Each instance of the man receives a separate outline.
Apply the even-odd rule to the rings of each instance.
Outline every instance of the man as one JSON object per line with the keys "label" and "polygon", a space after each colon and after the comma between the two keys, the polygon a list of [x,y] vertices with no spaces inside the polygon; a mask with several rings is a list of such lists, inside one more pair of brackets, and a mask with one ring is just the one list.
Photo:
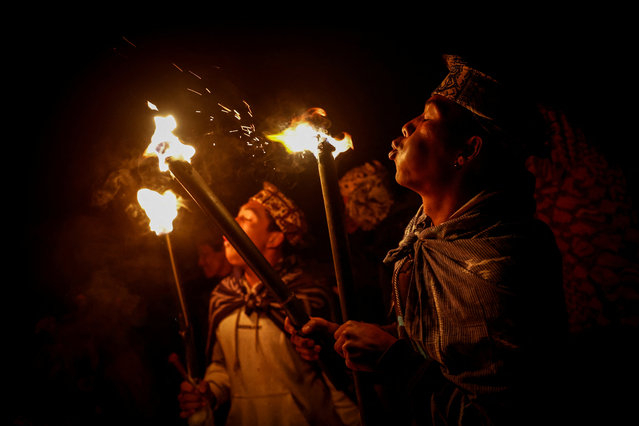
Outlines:
{"label": "man", "polygon": [[[231,273],[232,267],[226,258],[221,234],[206,230],[199,233],[196,240],[197,260],[201,273],[193,279],[185,282],[183,288],[186,305],[190,308],[192,330],[198,368],[204,368],[209,364],[205,354],[208,325],[208,305],[201,302],[208,299],[212,291],[222,279]],[[203,370],[197,373],[202,374]]]}
{"label": "man", "polygon": [[[315,364],[300,358],[283,331],[284,313],[256,274],[246,266],[243,259],[229,243],[225,242],[226,257],[239,273],[227,277],[213,290],[209,306],[209,334],[207,347],[212,348],[211,362],[201,383],[196,387],[184,381],[179,399],[184,417],[188,417],[205,404],[218,407],[230,400],[230,407],[226,425],[344,425],[341,415],[350,410],[351,419],[357,420],[356,407],[345,395],[336,391]],[[274,185],[265,182],[263,188],[240,208],[236,220],[266,259],[281,275],[282,279],[307,306],[308,311],[316,315],[332,315],[329,289],[305,273],[295,256],[290,254],[291,249],[302,242],[307,227],[302,211]]]}
{"label": "man", "polygon": [[209,280],[213,280],[225,277],[231,272],[231,266],[225,256],[221,238],[219,242],[214,241],[210,238],[203,238],[197,243],[198,265],[201,269],[205,278]]}
{"label": "man", "polygon": [[565,326],[560,261],[554,238],[545,224],[534,219],[533,187],[523,161],[537,149],[531,112],[509,94],[499,82],[455,56],[447,56],[448,75],[427,101],[423,113],[402,126],[402,136],[393,141],[389,159],[395,162],[397,182],[421,195],[422,205],[407,227],[399,248],[391,250],[384,261],[394,265],[392,285],[397,324],[394,330],[367,323],[349,321],[341,326],[315,317],[299,332],[287,327],[300,354],[306,359],[315,359],[320,348],[302,334],[313,332],[333,332],[336,340],[334,347],[350,369],[379,372],[398,399],[393,401],[399,424],[514,425],[531,424],[539,413],[548,413],[549,386],[544,390],[543,378],[548,376]]}

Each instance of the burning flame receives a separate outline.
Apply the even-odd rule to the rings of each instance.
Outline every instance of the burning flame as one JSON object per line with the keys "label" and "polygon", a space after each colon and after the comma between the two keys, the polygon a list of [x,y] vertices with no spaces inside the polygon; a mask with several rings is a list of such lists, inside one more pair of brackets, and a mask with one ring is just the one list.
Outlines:
{"label": "burning flame", "polygon": [[165,117],[158,116],[154,117],[156,128],[155,132],[151,138],[151,142],[143,155],[148,156],[157,155],[159,162],[159,167],[161,171],[166,171],[169,169],[166,160],[169,157],[190,162],[191,157],[195,154],[195,149],[191,146],[183,144],[178,137],[173,134],[173,130],[177,127],[177,123],[174,117],[170,115]]}
{"label": "burning flame", "polygon": [[342,139],[337,139],[327,134],[325,129],[326,117],[326,112],[320,108],[312,108],[307,111],[301,116],[293,119],[290,126],[280,133],[271,135],[266,135],[268,139],[282,143],[289,152],[296,152],[311,151],[317,158],[319,153],[318,146],[321,141],[325,140],[331,144],[335,149],[332,157],[336,157],[341,153],[353,148],[352,140],[349,134],[345,133]]}
{"label": "burning flame", "polygon": [[138,202],[145,211],[150,220],[150,227],[157,235],[168,234],[173,230],[172,222],[177,217],[179,204],[177,196],[169,189],[162,194],[149,189],[143,188],[138,191],[137,196]]}

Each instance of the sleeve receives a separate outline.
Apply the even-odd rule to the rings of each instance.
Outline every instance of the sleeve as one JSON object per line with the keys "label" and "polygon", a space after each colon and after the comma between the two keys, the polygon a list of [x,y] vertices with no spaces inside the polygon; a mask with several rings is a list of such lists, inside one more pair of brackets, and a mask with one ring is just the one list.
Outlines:
{"label": "sleeve", "polygon": [[230,397],[230,380],[226,366],[224,355],[219,342],[216,342],[213,349],[212,361],[207,368],[205,374],[204,379],[208,384],[211,391],[214,395],[216,399],[216,403],[215,408],[228,401]]}

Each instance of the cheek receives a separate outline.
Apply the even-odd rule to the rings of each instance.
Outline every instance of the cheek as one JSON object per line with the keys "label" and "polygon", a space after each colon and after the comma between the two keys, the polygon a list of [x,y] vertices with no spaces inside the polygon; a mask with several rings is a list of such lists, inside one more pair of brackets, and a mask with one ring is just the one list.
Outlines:
{"label": "cheek", "polygon": [[232,265],[238,266],[243,264],[243,260],[233,247],[230,244],[225,247],[225,256],[228,262]]}
{"label": "cheek", "polygon": [[249,238],[261,252],[264,248],[266,243],[267,233],[263,228],[261,223],[245,223],[241,225],[241,227]]}
{"label": "cheek", "polygon": [[403,173],[407,173],[411,175],[420,175],[426,167],[427,169],[430,158],[427,149],[419,144],[411,144],[406,147],[406,149],[398,155],[398,167]]}

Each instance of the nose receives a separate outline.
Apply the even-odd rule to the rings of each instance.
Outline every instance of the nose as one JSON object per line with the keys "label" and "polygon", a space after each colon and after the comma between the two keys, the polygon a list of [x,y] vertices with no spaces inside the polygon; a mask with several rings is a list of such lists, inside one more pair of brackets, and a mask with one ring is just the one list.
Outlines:
{"label": "nose", "polygon": [[405,138],[409,136],[414,132],[416,128],[413,119],[402,126],[402,134]]}

